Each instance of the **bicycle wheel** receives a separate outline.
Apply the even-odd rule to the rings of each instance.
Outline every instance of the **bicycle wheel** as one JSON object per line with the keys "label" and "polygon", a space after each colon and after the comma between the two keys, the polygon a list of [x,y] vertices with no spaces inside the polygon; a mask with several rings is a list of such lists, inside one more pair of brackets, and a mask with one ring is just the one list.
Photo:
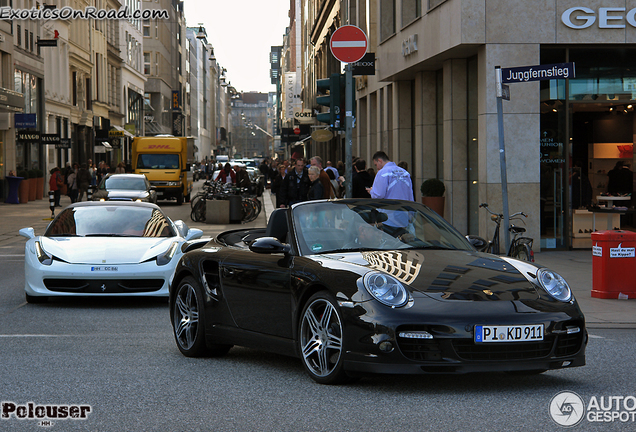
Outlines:
{"label": "bicycle wheel", "polygon": [[521,260],[528,261],[533,261],[533,255],[531,250],[527,244],[518,244],[514,246],[512,252],[511,257]]}

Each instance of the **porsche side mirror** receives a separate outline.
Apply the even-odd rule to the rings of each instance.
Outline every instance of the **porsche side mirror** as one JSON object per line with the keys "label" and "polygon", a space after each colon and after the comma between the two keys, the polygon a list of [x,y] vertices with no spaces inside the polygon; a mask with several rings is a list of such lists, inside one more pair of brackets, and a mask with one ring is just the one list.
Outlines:
{"label": "porsche side mirror", "polygon": [[488,241],[478,236],[472,235],[466,235],[465,237],[477,251],[484,252],[487,250],[488,246]]}
{"label": "porsche side mirror", "polygon": [[261,237],[250,244],[249,248],[252,252],[265,254],[278,253],[290,253],[291,247],[287,244],[282,244],[279,240],[274,237]]}

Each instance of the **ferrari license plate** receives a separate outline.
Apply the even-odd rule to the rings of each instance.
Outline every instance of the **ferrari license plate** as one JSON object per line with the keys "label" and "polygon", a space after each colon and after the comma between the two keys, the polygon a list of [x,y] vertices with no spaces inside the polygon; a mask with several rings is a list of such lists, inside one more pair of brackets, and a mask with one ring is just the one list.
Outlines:
{"label": "ferrari license plate", "polygon": [[544,339],[544,324],[539,324],[535,325],[500,326],[491,326],[475,325],[475,343],[514,342],[541,341]]}

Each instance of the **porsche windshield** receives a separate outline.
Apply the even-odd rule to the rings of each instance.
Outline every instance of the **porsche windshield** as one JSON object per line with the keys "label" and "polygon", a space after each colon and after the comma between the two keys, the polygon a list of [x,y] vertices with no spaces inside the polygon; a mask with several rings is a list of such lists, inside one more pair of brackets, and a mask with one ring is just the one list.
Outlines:
{"label": "porsche windshield", "polygon": [[413,249],[444,249],[473,250],[465,238],[443,219],[436,214],[420,204],[395,201],[377,200],[344,200],[312,203],[304,203],[295,207],[293,211],[295,229],[302,254],[310,254],[336,252],[380,250]]}
{"label": "porsche windshield", "polygon": [[122,206],[105,206],[74,207],[65,210],[51,223],[44,236],[54,237],[73,236],[118,237],[174,237],[176,233],[171,223],[159,210],[146,207]]}

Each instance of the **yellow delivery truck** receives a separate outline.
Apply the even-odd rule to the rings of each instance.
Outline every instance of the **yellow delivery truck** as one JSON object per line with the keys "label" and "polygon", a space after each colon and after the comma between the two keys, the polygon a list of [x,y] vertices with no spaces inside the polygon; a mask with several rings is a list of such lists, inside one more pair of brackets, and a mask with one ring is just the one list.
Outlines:
{"label": "yellow delivery truck", "polygon": [[168,135],[149,137],[134,137],[132,144],[132,166],[135,174],[145,174],[151,185],[155,187],[158,200],[175,198],[178,204],[189,201],[192,188],[192,182],[188,180],[187,174],[190,170],[190,166],[194,161],[194,138],[188,137],[176,137]]}

